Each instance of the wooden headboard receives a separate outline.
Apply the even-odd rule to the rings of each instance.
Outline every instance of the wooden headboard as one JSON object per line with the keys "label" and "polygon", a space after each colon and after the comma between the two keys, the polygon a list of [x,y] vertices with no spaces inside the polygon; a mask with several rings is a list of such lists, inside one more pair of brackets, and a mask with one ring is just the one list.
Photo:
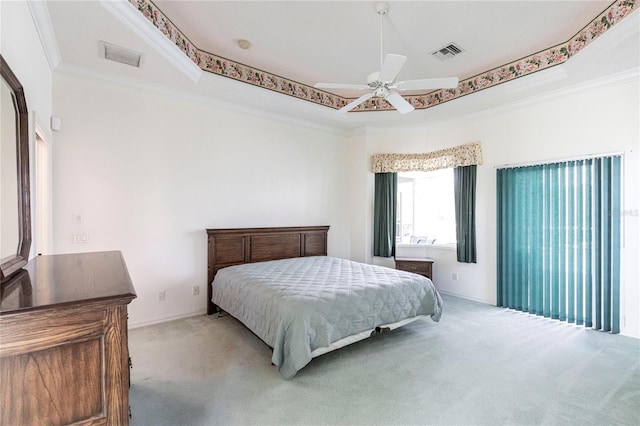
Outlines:
{"label": "wooden headboard", "polygon": [[212,282],[218,270],[225,267],[234,265],[297,257],[314,256],[327,256],[327,234],[330,226],[310,226],[308,227],[281,227],[259,228],[211,229],[207,229],[208,241],[208,270],[207,313],[211,314],[217,311],[217,307],[211,302],[212,292]]}

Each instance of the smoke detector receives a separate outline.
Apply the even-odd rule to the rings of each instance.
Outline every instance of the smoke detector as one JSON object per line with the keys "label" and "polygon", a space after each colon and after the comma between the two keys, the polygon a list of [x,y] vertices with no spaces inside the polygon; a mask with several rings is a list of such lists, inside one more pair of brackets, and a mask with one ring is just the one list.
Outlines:
{"label": "smoke detector", "polygon": [[237,44],[241,49],[246,50],[250,48],[251,47],[251,43],[248,40],[242,39],[238,40],[237,39]]}
{"label": "smoke detector", "polygon": [[441,60],[447,60],[465,51],[463,49],[453,42],[433,52],[432,51],[432,55]]}
{"label": "smoke detector", "polygon": [[144,55],[143,53],[139,52],[103,41],[98,41],[99,49],[99,56],[102,58],[139,68],[141,67]]}

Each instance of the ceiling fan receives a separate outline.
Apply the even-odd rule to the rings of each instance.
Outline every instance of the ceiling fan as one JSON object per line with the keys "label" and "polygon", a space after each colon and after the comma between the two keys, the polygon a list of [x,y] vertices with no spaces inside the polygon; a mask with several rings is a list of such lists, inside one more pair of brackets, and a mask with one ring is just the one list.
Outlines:
{"label": "ceiling fan", "polygon": [[381,97],[388,101],[399,113],[404,114],[414,110],[414,107],[401,96],[397,91],[422,90],[448,88],[453,88],[457,86],[459,81],[457,77],[397,81],[396,78],[407,58],[406,56],[395,54],[386,54],[383,59],[383,18],[389,11],[390,5],[385,2],[376,2],[375,8],[380,17],[380,47],[381,65],[380,70],[369,75],[366,84],[315,83],[314,87],[321,89],[339,89],[366,90],[370,91],[341,108],[337,111],[344,114],[372,97]]}

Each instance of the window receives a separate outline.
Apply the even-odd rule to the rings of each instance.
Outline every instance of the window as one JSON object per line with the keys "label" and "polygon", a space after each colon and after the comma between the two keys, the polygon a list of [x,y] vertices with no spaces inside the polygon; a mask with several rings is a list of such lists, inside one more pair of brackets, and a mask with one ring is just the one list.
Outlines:
{"label": "window", "polygon": [[401,244],[423,244],[456,245],[456,231],[453,176],[453,168],[427,172],[398,172],[396,243]]}

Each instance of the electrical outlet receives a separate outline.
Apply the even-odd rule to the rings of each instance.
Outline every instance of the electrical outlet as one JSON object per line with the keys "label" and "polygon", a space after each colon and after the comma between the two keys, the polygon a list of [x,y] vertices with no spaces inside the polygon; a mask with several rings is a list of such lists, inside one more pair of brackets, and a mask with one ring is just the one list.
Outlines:
{"label": "electrical outlet", "polygon": [[453,272],[452,275],[452,280],[457,281],[458,279],[458,274],[457,272]]}
{"label": "electrical outlet", "polygon": [[165,301],[165,297],[166,295],[165,290],[163,290],[158,292],[157,300],[161,302],[164,301]]}
{"label": "electrical outlet", "polygon": [[199,295],[199,286],[193,286],[192,291],[192,295],[195,296]]}
{"label": "electrical outlet", "polygon": [[86,232],[78,232],[73,234],[73,242],[76,243],[89,243],[89,234]]}

